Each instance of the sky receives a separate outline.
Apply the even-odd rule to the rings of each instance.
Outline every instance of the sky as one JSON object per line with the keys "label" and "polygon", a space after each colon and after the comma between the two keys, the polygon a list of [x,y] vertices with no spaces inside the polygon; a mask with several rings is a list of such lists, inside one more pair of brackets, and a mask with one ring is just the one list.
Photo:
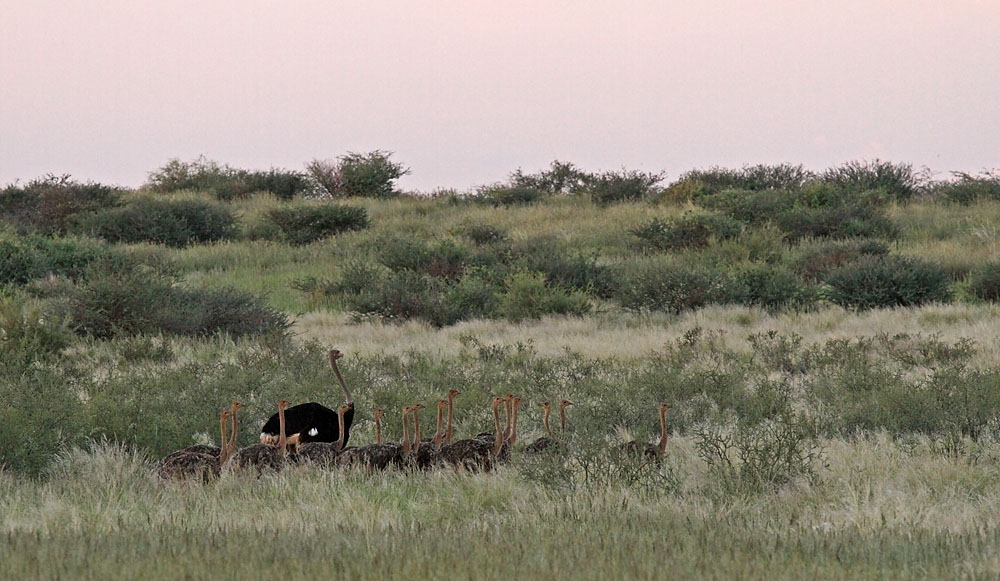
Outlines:
{"label": "sky", "polygon": [[172,0],[164,3],[127,0],[0,0],[0,184],[66,172],[78,180],[135,186],[170,159],[192,160],[200,155],[238,167],[302,169],[309,160],[382,149],[412,170],[399,184],[409,190],[464,189],[504,179],[512,170],[538,171],[557,158],[589,171],[628,169],[666,173],[668,181],[693,168],[788,162],[819,170],[853,160],[877,158],[931,169],[937,177],[1000,167],[1000,0],[761,0],[635,1],[317,0]]}

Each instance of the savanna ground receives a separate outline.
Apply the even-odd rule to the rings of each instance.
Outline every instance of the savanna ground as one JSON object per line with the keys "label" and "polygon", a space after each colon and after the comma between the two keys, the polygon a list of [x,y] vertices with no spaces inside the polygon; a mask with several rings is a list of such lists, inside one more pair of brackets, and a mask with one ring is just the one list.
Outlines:
{"label": "savanna ground", "polygon": [[[369,224],[303,244],[269,218],[274,209],[330,205],[258,194],[218,202],[205,192],[157,193],[178,203],[201,202],[239,218],[226,235],[212,241],[162,243],[187,233],[156,225],[159,244],[109,240],[121,215],[89,214],[47,232],[18,213],[0,240],[6,275],[3,297],[0,373],[0,571],[9,578],[410,578],[975,578],[1000,576],[1000,315],[988,278],[1000,244],[1000,202],[986,195],[960,200],[931,195],[863,194],[856,206],[830,205],[826,188],[799,184],[788,207],[765,188],[698,194],[677,185],[626,201],[487,188],[496,203],[471,203],[459,197],[350,197],[346,204],[364,209]],[[433,402],[457,386],[456,435],[462,438],[490,428],[489,397],[510,392],[524,396],[520,443],[543,435],[538,401],[571,398],[567,453],[531,458],[519,452],[495,473],[327,470],[302,465],[259,477],[227,472],[214,482],[161,483],[152,473],[157,458],[191,443],[216,441],[217,412],[235,398],[245,403],[239,444],[250,444],[280,398],[336,404],[341,398],[323,356],[329,346],[346,352],[341,367],[359,405],[352,445],[373,440],[372,409]],[[671,437],[662,466],[620,455],[618,443],[657,437],[655,405],[668,400]],[[844,288],[897,304],[881,307],[844,302]],[[124,191],[113,213],[153,194]],[[361,279],[393,291],[375,295],[357,287]],[[398,415],[390,415],[385,437],[400,438]],[[868,272],[890,272],[891,295]],[[772,222],[751,217],[763,207],[777,212]]]}

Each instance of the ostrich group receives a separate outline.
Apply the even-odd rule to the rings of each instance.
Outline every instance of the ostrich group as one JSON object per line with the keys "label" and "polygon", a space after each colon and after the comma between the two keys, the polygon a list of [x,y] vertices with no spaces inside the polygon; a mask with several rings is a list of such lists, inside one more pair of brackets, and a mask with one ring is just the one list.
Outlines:
{"label": "ostrich group", "polygon": [[[382,407],[374,410],[375,443],[356,447],[347,445],[355,414],[355,403],[336,362],[344,355],[337,348],[329,351],[330,365],[346,400],[334,410],[315,402],[302,403],[291,407],[285,398],[278,402],[277,411],[261,427],[260,442],[237,450],[238,412],[244,406],[236,401],[220,413],[220,447],[194,445],[172,453],[161,460],[155,472],[165,480],[182,481],[192,479],[207,480],[217,476],[224,470],[241,470],[259,473],[280,470],[290,464],[312,464],[325,467],[348,466],[373,471],[391,468],[438,469],[449,468],[472,472],[491,471],[511,458],[518,436],[518,416],[523,399],[512,394],[491,397],[493,431],[482,432],[471,438],[453,440],[453,423],[455,400],[461,391],[452,388],[434,407],[437,425],[433,435],[421,438],[420,413],[426,407],[419,402],[401,408],[402,439],[399,443],[383,442],[381,425],[387,413]],[[546,434],[522,448],[525,455],[564,454],[570,450],[565,438],[567,427],[567,408],[574,403],[563,398],[558,405],[560,431],[556,434],[549,423],[553,405],[549,401],[540,402]],[[658,405],[661,433],[659,444],[631,441],[618,447],[624,454],[659,463],[667,448],[666,402]]]}

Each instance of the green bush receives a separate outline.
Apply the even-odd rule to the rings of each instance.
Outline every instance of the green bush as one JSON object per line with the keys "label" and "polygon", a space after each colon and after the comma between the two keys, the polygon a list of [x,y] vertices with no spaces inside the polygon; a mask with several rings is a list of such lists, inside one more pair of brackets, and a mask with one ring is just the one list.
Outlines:
{"label": "green bush", "polygon": [[281,200],[288,201],[310,190],[311,186],[305,175],[298,172],[273,168],[266,171],[247,172],[244,177],[249,185],[250,191],[266,191]]}
{"label": "green bush", "polygon": [[550,314],[561,314],[581,316],[591,312],[593,305],[585,294],[547,285],[544,274],[522,272],[514,275],[508,283],[506,292],[501,299],[498,308],[499,315],[512,322],[518,322],[528,319],[537,319]]}
{"label": "green bush", "polygon": [[624,269],[619,277],[618,297],[625,309],[636,311],[661,311],[676,313],[699,308],[709,304],[733,302],[735,291],[732,280],[723,272],[706,267],[688,267],[674,264],[653,263],[649,264],[631,265]]}
{"label": "green bush", "polygon": [[805,305],[812,301],[813,297],[810,291],[795,274],[783,268],[769,265],[752,265],[739,269],[734,278],[734,293],[739,293],[738,303],[750,306],[757,306],[772,310],[791,305]]}
{"label": "green bush", "polygon": [[509,182],[513,187],[537,190],[550,195],[575,193],[581,189],[587,178],[587,174],[579,170],[571,163],[560,162],[556,160],[550,164],[549,169],[533,174],[524,174],[520,168],[509,176]]}
{"label": "green bush", "polygon": [[115,243],[151,242],[173,247],[183,247],[193,244],[212,242],[234,238],[237,232],[235,216],[231,210],[220,204],[196,200],[174,200],[141,198],[126,206],[102,211],[85,217],[79,222],[78,231]]}
{"label": "green bush", "polygon": [[788,240],[793,242],[806,237],[853,238],[895,238],[898,234],[898,230],[894,223],[880,209],[861,202],[846,202],[841,204],[814,208],[799,206],[783,212],[777,216],[775,222],[780,229],[785,232]]}
{"label": "green bush", "polygon": [[988,263],[980,266],[971,273],[969,279],[969,288],[972,294],[977,297],[984,300],[994,302],[1000,301],[1000,261],[992,261]]}
{"label": "green bush", "polygon": [[833,184],[849,192],[857,193],[876,190],[880,190],[892,198],[901,201],[909,200],[919,191],[923,184],[921,177],[916,174],[910,164],[896,164],[876,159],[872,161],[851,161],[837,167],[826,170],[821,176],[822,181]]}
{"label": "green bush", "polygon": [[23,186],[9,185],[0,191],[0,219],[9,223],[23,230],[33,230],[45,235],[63,234],[67,232],[76,216],[118,206],[122,203],[121,198],[122,192],[120,188],[94,183],[80,184],[67,175],[58,176],[50,175],[34,180]]}
{"label": "green bush", "polygon": [[487,224],[470,224],[462,229],[461,233],[471,240],[476,245],[500,244],[508,242],[510,238],[509,233],[504,229]]}
{"label": "green bush", "polygon": [[478,188],[474,199],[483,203],[491,204],[495,207],[517,205],[524,205],[536,202],[550,195],[543,190],[532,186],[499,184],[486,185]]}
{"label": "green bush", "polygon": [[875,256],[867,255],[834,270],[824,278],[824,282],[829,288],[829,299],[839,305],[861,309],[919,305],[924,303],[949,300],[951,296],[947,271],[939,265],[915,258],[896,255]]}
{"label": "green bush", "polygon": [[607,266],[598,263],[598,254],[569,253],[560,249],[556,240],[549,236],[540,236],[520,242],[511,250],[515,270],[544,273],[548,285],[592,293],[605,298],[612,294],[615,287],[612,274]]}
{"label": "green bush", "polygon": [[715,167],[704,170],[692,170],[682,175],[670,188],[686,189],[691,190],[691,184],[697,184],[698,196],[717,193],[729,189],[735,189],[751,191],[759,191],[771,189],[797,189],[815,177],[801,165],[782,164],[776,165],[759,164],[736,169]]}
{"label": "green bush", "polygon": [[735,238],[741,231],[740,224],[733,220],[724,216],[706,214],[688,215],[676,220],[662,220],[655,218],[647,224],[628,231],[639,239],[638,247],[655,251],[664,251],[691,248],[697,249],[707,246],[713,241]]}
{"label": "green bush", "polygon": [[719,211],[731,218],[750,225],[758,225],[774,220],[781,214],[790,210],[794,207],[796,199],[795,194],[786,190],[777,190],[771,189],[758,191],[739,189],[727,189],[715,194],[704,196],[697,202],[702,207]]}
{"label": "green bush", "polygon": [[67,237],[54,239],[37,236],[22,236],[10,230],[0,230],[0,287],[10,284],[25,284],[33,280],[46,276],[66,276],[70,278],[78,278],[87,265],[100,258],[110,256],[113,252],[103,243],[92,239]]}
{"label": "green bush", "polygon": [[947,201],[962,204],[970,204],[980,200],[1000,200],[1000,172],[994,171],[992,172],[984,172],[977,176],[972,175],[962,172],[952,172],[955,179],[951,181],[935,184],[932,191],[938,197]]}
{"label": "green bush", "polygon": [[354,312],[356,318],[374,317],[388,321],[401,322],[413,319],[423,320],[437,327],[443,327],[459,321],[448,307],[445,295],[447,288],[446,282],[428,275],[408,270],[402,270],[389,273],[376,284],[365,285],[358,294],[347,295],[345,299],[349,310]]}
{"label": "green bush", "polygon": [[470,260],[470,251],[448,238],[433,245],[414,238],[393,236],[385,236],[377,239],[368,245],[372,250],[376,260],[391,270],[396,271],[407,270],[453,280],[459,279]]}
{"label": "green bush", "polygon": [[24,301],[10,298],[0,298],[0,358],[9,361],[19,361],[26,366],[35,361],[49,359],[70,344],[71,334],[64,320],[56,317],[47,317],[39,308],[26,305]]}
{"label": "green bush", "polygon": [[161,320],[156,322],[158,330],[169,333],[188,336],[202,336],[224,333],[236,338],[259,335],[284,335],[291,324],[285,314],[267,304],[265,297],[257,297],[232,288],[213,289],[209,288],[175,289],[171,297],[170,308],[162,311]]}
{"label": "green bush", "polygon": [[287,241],[295,245],[303,245],[349,231],[366,229],[370,224],[366,209],[361,207],[331,204],[322,205],[304,205],[290,206],[272,209],[267,215],[268,221],[277,226]]}
{"label": "green bush", "polygon": [[268,192],[281,200],[289,200],[309,190],[311,186],[306,176],[298,172],[272,168],[267,171],[252,171],[233,168],[199,156],[194,160],[187,163],[173,158],[166,165],[150,173],[145,188],[157,193],[171,193],[181,191],[200,191],[209,192],[217,198],[226,201],[245,198],[255,192]]}
{"label": "green bush", "polygon": [[808,280],[816,281],[821,279],[827,274],[833,270],[866,255],[879,256],[888,254],[889,248],[884,242],[874,239],[838,240],[838,241],[819,240],[803,245],[791,262],[793,270],[799,273]]}
{"label": "green bush", "polygon": [[331,197],[336,198],[357,196],[362,197],[386,198],[398,195],[394,182],[403,176],[409,174],[410,170],[401,164],[391,161],[392,152],[378,150],[367,153],[349,153],[338,158],[336,162],[329,160],[314,160],[306,165],[307,173],[320,191]]}
{"label": "green bush", "polygon": [[621,202],[636,201],[651,197],[657,193],[656,185],[664,179],[665,173],[654,174],[641,172],[634,170],[621,170],[623,171],[588,175],[581,188],[582,192],[588,194],[595,203],[604,205]]}

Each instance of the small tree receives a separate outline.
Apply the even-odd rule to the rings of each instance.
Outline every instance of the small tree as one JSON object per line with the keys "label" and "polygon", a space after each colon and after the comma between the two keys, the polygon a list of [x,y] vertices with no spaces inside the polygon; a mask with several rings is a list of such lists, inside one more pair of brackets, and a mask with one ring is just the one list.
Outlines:
{"label": "small tree", "polygon": [[382,198],[392,197],[398,193],[395,189],[395,180],[410,173],[410,169],[390,160],[392,152],[376,150],[368,153],[349,153],[338,158],[336,162],[329,160],[314,160],[306,164],[306,170],[318,187],[329,196],[335,198],[356,196]]}

